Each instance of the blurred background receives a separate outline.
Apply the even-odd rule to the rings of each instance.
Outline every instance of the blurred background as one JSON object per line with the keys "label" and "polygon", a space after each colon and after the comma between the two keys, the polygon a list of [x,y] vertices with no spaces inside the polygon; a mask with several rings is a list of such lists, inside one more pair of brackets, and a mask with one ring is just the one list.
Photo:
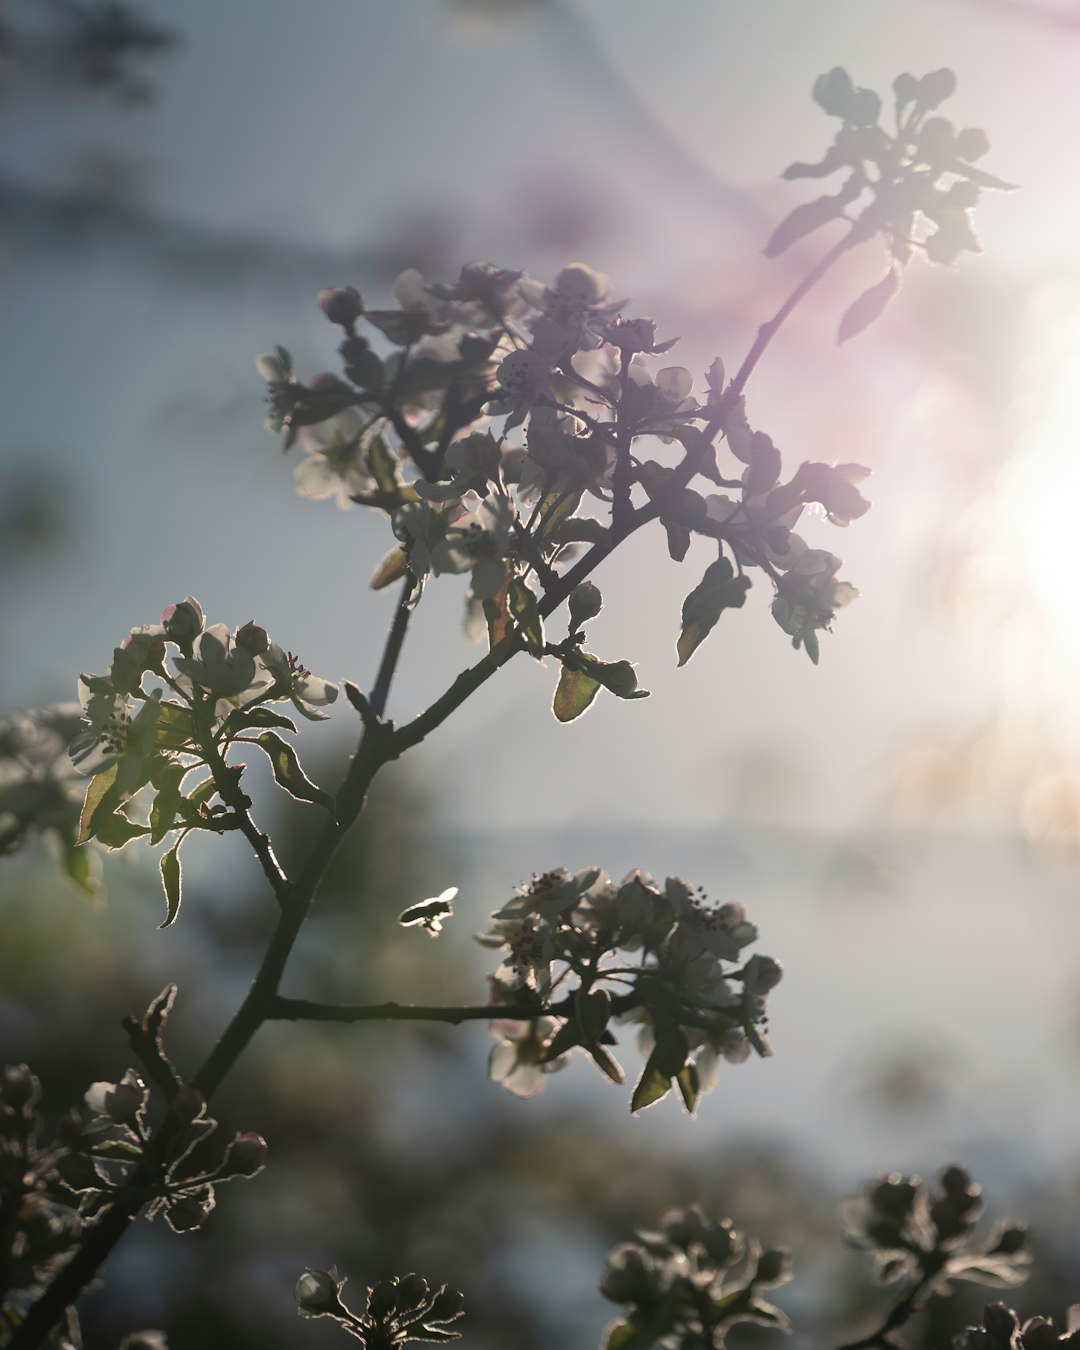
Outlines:
{"label": "blurred background", "polygon": [[[657,539],[635,539],[606,574],[596,651],[637,661],[649,701],[600,700],[580,723],[556,728],[548,708],[556,672],[516,661],[395,774],[329,888],[289,990],[319,997],[476,1000],[486,965],[469,936],[529,873],[560,864],[683,874],[721,900],[741,898],[788,975],[772,999],[775,1058],[730,1070],[692,1123],[669,1101],[637,1119],[582,1061],[525,1105],[484,1082],[485,1028],[270,1029],[229,1087],[226,1123],[267,1135],[274,1165],[242,1195],[232,1186],[205,1232],[186,1241],[144,1224],[86,1309],[88,1343],[109,1345],[137,1325],[165,1325],[174,1344],[318,1345],[340,1333],[293,1319],[291,1285],[303,1266],[336,1263],[359,1284],[412,1267],[467,1290],[467,1344],[592,1345],[608,1316],[593,1288],[606,1248],[666,1205],[698,1199],[797,1253],[798,1282],[785,1292],[808,1345],[857,1324],[875,1297],[837,1237],[836,1202],[877,1171],[968,1163],[993,1209],[1035,1222],[1041,1272],[1016,1303],[1055,1314],[1077,1298],[1080,1086],[1080,709],[1075,524],[1080,495],[1080,271],[1073,150],[1080,7],[1031,1],[673,0],[331,0],[137,5],[9,0],[0,11],[0,288],[5,400],[0,436],[0,714],[73,697],[79,670],[103,671],[126,630],[192,593],[215,622],[257,620],[322,676],[370,684],[393,601],[366,584],[389,541],[379,521],[295,496],[291,464],[265,429],[255,354],[284,342],[304,376],[335,365],[335,336],[313,301],[320,286],[352,284],[381,306],[405,266],[447,282],[472,258],[551,277],[566,261],[585,260],[680,344],[670,359],[700,374],[717,354],[730,368],[825,243],[767,262],[759,251],[774,223],[815,188],[778,181],[788,162],[819,159],[835,129],[808,97],[816,75],[838,64],[879,92],[902,70],[956,69],[960,88],[943,113],[990,133],[988,168],[1024,191],[986,195],[975,218],[986,252],[951,271],[915,264],[885,318],[849,346],[831,345],[840,313],[884,268],[876,243],[850,256],[787,326],[750,385],[748,412],[788,457],[868,464],[874,510],[842,536],[821,521],[809,542],[839,552],[862,599],[841,615],[815,669],[775,628],[760,584],[684,670],[674,669],[680,603],[701,572],[672,564]],[[154,857],[127,850],[110,865],[108,909],[92,911],[38,854],[5,863],[0,904],[0,1045],[39,1071],[55,1110],[127,1065],[117,1020],[177,979],[178,1062],[194,1068],[241,996],[270,916],[244,851],[217,840],[188,852],[189,888],[180,922],[163,935]],[[403,719],[425,706],[477,654],[461,633],[457,579],[447,577],[420,612],[389,711]],[[394,926],[400,908],[457,884],[457,924],[438,945]],[[347,706],[307,738],[314,776],[334,783],[356,730]],[[266,796],[257,813],[298,851],[312,822]],[[940,1344],[981,1299],[939,1306],[926,1342]]]}

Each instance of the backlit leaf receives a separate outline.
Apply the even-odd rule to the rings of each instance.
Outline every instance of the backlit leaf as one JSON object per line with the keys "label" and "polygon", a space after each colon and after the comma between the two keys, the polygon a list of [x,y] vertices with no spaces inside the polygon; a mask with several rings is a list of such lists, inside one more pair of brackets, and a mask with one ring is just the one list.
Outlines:
{"label": "backlit leaf", "polygon": [[309,780],[303,771],[293,748],[274,732],[266,731],[258,736],[257,741],[269,758],[275,778],[294,798],[321,806],[332,812],[334,804],[331,796]]}
{"label": "backlit leaf", "polygon": [[181,900],[181,866],[179,858],[179,849],[183,841],[182,837],[175,845],[162,856],[160,863],[160,870],[166,901],[167,911],[166,918],[159,928],[166,928],[173,923],[179,911]]}
{"label": "backlit leaf", "polygon": [[862,332],[881,315],[891,299],[900,288],[900,277],[897,270],[891,268],[881,280],[869,288],[850,306],[841,319],[837,339],[838,343],[842,343]]}
{"label": "backlit leaf", "polygon": [[557,720],[564,723],[571,722],[584,713],[592,703],[601,686],[600,682],[582,670],[577,670],[563,664],[553,703],[553,711]]}

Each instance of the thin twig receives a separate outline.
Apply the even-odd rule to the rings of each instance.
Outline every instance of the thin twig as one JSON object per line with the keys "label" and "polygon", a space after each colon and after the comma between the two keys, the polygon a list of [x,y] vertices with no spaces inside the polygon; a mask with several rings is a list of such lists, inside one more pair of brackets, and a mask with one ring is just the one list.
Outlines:
{"label": "thin twig", "polygon": [[397,608],[383,653],[376,679],[368,701],[371,713],[376,718],[383,718],[390,689],[405,638],[412,610],[410,603],[417,582],[410,572],[406,577],[400,594]]}
{"label": "thin twig", "polygon": [[192,724],[195,736],[222,800],[230,807],[241,831],[249,843],[272,890],[280,905],[287,904],[289,892],[288,878],[274,853],[270,837],[256,826],[250,812],[251,801],[239,786],[238,772],[228,765],[212,735],[203,724],[199,714],[203,705],[201,700],[192,705]]}
{"label": "thin twig", "polygon": [[895,1350],[897,1343],[892,1337],[892,1333],[898,1330],[923,1308],[923,1295],[931,1292],[931,1286],[941,1269],[941,1262],[930,1260],[929,1268],[925,1268],[920,1277],[892,1308],[878,1327],[866,1336],[838,1347],[837,1350],[872,1350],[875,1346],[884,1350]]}

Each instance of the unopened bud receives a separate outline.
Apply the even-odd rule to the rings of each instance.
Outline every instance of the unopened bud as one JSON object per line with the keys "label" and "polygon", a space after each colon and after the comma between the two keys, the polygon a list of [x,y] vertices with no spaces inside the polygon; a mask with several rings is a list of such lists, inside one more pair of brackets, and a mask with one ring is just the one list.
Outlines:
{"label": "unopened bud", "polygon": [[958,1165],[952,1165],[943,1170],[939,1179],[943,1190],[953,1203],[963,1207],[968,1207],[975,1202],[981,1190],[973,1181],[969,1173]]}
{"label": "unopened bud", "polygon": [[693,1244],[702,1242],[707,1228],[707,1223],[700,1207],[693,1205],[685,1209],[671,1209],[663,1212],[660,1217],[660,1228],[671,1243],[685,1251]]}
{"label": "unopened bud", "polygon": [[942,68],[924,75],[918,82],[918,102],[923,109],[934,109],[954,94],[957,86],[956,74],[950,68]]}
{"label": "unopened bud", "polygon": [[909,1212],[921,1184],[917,1177],[904,1177],[897,1173],[893,1173],[870,1186],[869,1197],[874,1208],[891,1217],[902,1218]]}
{"label": "unopened bud", "polygon": [[604,607],[601,593],[592,581],[584,581],[571,592],[569,599],[569,610],[572,628],[577,629],[584,623],[596,617]]}
{"label": "unopened bud", "polygon": [[897,102],[901,107],[905,107],[914,101],[917,95],[919,83],[914,76],[906,72],[897,76],[894,80],[892,86]]}
{"label": "unopened bud", "polygon": [[6,1105],[17,1111],[36,1103],[40,1095],[40,1085],[38,1080],[26,1064],[5,1065],[0,1073],[0,1099]]}
{"label": "unopened bud", "polygon": [[376,1322],[381,1322],[388,1318],[398,1309],[398,1284],[397,1279],[381,1281],[370,1289],[367,1302],[368,1312]]}
{"label": "unopened bud", "polygon": [[1018,1323],[1015,1313],[1002,1302],[998,1301],[985,1306],[983,1317],[983,1324],[992,1337],[1005,1345],[1009,1345],[1018,1328]]}
{"label": "unopened bud", "polygon": [[205,624],[205,617],[201,605],[192,597],[187,597],[185,600],[167,607],[162,613],[161,622],[168,637],[182,646],[190,645],[198,634],[202,632]]}
{"label": "unopened bud", "polygon": [[189,1125],[201,1117],[205,1106],[205,1100],[202,1094],[195,1088],[191,1086],[185,1086],[178,1091],[171,1103],[171,1110],[183,1126]]}
{"label": "unopened bud", "polygon": [[228,1146],[222,1166],[222,1173],[250,1177],[256,1175],[265,1165],[268,1149],[266,1141],[257,1133],[248,1132],[238,1134]]}
{"label": "unopened bud", "polygon": [[91,1159],[84,1154],[72,1153],[60,1158],[56,1165],[56,1172],[63,1184],[73,1191],[80,1191],[101,1189],[104,1184]]}
{"label": "unopened bud", "polygon": [[1060,1341],[1060,1336],[1057,1328],[1052,1319],[1040,1316],[1036,1316],[1024,1323],[1021,1334],[1024,1350],[1055,1350]]}
{"label": "unopened bud", "polygon": [[743,1249],[743,1237],[729,1219],[723,1219],[710,1226],[702,1242],[707,1254],[712,1261],[720,1265],[732,1262],[741,1256]]}
{"label": "unopened bud", "polygon": [[587,672],[613,694],[623,698],[631,697],[637,689],[637,675],[632,663],[626,660],[616,662],[591,664]]}
{"label": "unopened bud", "polygon": [[765,1286],[774,1286],[790,1281],[792,1270],[792,1253],[786,1248],[766,1249],[760,1256],[754,1278],[755,1283]]}
{"label": "unopened bud", "polygon": [[266,630],[254,623],[254,621],[250,621],[236,631],[234,639],[236,646],[241,648],[253,655],[259,655],[266,651],[269,645],[269,639]]}
{"label": "unopened bud", "polygon": [[624,1304],[647,1301],[656,1289],[656,1271],[651,1257],[645,1249],[633,1243],[622,1243],[608,1255],[606,1267],[600,1279],[600,1293],[611,1301]]}
{"label": "unopened bud", "polygon": [[88,1107],[96,1116],[108,1118],[115,1124],[132,1125],[145,1102],[147,1094],[143,1082],[133,1070],[128,1070],[123,1079],[118,1083],[96,1082],[86,1091],[85,1100]]}
{"label": "unopened bud", "polygon": [[430,1287],[426,1279],[416,1273],[410,1273],[401,1278],[398,1288],[397,1309],[403,1313],[417,1308],[427,1300],[430,1292]]}
{"label": "unopened bud", "polygon": [[330,322],[345,327],[352,326],[363,312],[363,303],[359,292],[351,286],[322,289],[318,294],[317,301],[319,307]]}
{"label": "unopened bud", "polygon": [[457,1319],[464,1311],[465,1302],[464,1296],[460,1291],[446,1287],[442,1287],[433,1298],[431,1308],[425,1319],[425,1323],[445,1323]]}
{"label": "unopened bud", "polygon": [[341,1285],[332,1272],[310,1269],[302,1274],[295,1287],[295,1296],[299,1313],[306,1316],[318,1316],[337,1311],[342,1306],[339,1296]]}
{"label": "unopened bud", "polygon": [[965,128],[958,133],[955,144],[957,153],[962,160],[971,162],[985,155],[990,149],[989,139],[985,131],[979,128]]}
{"label": "unopened bud", "polygon": [[783,966],[773,957],[755,954],[746,964],[744,975],[744,982],[747,988],[758,994],[769,992],[781,982],[783,975]]}
{"label": "unopened bud", "polygon": [[159,1330],[145,1330],[129,1334],[124,1337],[119,1346],[119,1350],[170,1350],[165,1334]]}
{"label": "unopened bud", "polygon": [[199,1229],[215,1205],[213,1191],[208,1185],[194,1193],[169,1201],[166,1210],[166,1219],[175,1232],[188,1232]]}

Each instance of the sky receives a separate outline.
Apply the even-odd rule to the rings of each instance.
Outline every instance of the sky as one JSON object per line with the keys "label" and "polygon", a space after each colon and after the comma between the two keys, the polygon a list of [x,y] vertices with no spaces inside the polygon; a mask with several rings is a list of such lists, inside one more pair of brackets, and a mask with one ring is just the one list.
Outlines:
{"label": "sky", "polygon": [[[991,166],[1025,191],[987,196],[978,213],[988,256],[966,256],[955,275],[922,267],[878,330],[837,351],[824,340],[848,302],[882,267],[869,247],[778,342],[748,394],[751,414],[793,459],[859,460],[874,468],[875,512],[841,537],[822,524],[816,542],[841,553],[865,599],[843,616],[816,671],[771,629],[763,594],[683,672],[671,668],[679,604],[694,581],[646,546],[623,561],[601,626],[614,654],[639,660],[650,703],[597,709],[557,751],[536,754],[531,793],[480,792],[483,812],[519,819],[641,814],[708,823],[741,795],[730,766],[769,759],[783,742],[794,778],[814,784],[791,808],[830,823],[860,815],[878,771],[923,726],[992,708],[1000,692],[981,652],[933,624],[925,594],[934,551],[1010,448],[1002,426],[965,425],[966,448],[947,443],[941,425],[1002,373],[1016,388],[993,388],[998,411],[1024,392],[1016,329],[1037,279],[1069,272],[1074,257],[1057,125],[1069,98],[1070,46],[1038,26],[989,17],[973,4],[637,4],[569,3],[562,19],[541,12],[482,23],[442,0],[402,5],[196,5],[152,11],[178,30],[182,46],[159,64],[157,106],[135,114],[92,101],[8,96],[8,169],[25,183],[52,184],[80,151],[107,144],[145,167],[144,206],[174,227],[161,248],[147,231],[62,252],[22,239],[2,279],[11,395],[0,453],[7,461],[55,464],[70,494],[70,537],[62,551],[23,570],[4,601],[0,693],[5,708],[68,695],[78,669],[100,668],[127,627],[155,619],[165,603],[192,591],[214,617],[235,624],[254,614],[319,671],[366,680],[362,657],[387,608],[362,587],[387,541],[355,514],[292,498],[288,469],[263,433],[253,355],[282,340],[309,373],[333,362],[333,338],[312,304],[318,284],[366,279],[332,272],[353,254],[409,253],[409,239],[438,236],[450,267],[477,256],[549,275],[579,249],[681,344],[677,359],[700,371],[719,351],[731,366],[796,276],[790,264],[763,261],[759,247],[771,223],[807,193],[776,178],[788,161],[821,153],[832,129],[807,94],[816,74],[840,62],[880,89],[901,69],[958,68],[955,116],[991,129]],[[540,695],[553,673],[515,669],[433,747],[432,771],[446,774],[477,737],[492,740],[494,784],[512,768],[497,748],[546,742],[550,729]],[[176,223],[214,244],[270,239],[296,249],[281,267],[210,266]],[[428,641],[453,667],[471,657],[455,633],[454,602],[426,618]],[[433,693],[427,656],[402,674],[400,711],[415,710]],[[563,753],[603,765],[604,792],[563,782]],[[647,808],[633,786],[640,761],[664,777]],[[635,603],[619,606],[617,587],[626,580]]]}
{"label": "sky", "polygon": [[[77,673],[104,670],[119,639],[189,593],[215,622],[257,620],[320,675],[370,685],[391,603],[366,585],[391,540],[380,523],[295,496],[289,462],[265,430],[255,354],[284,342],[306,375],[333,365],[335,338],[313,303],[319,286],[356,283],[374,304],[388,300],[390,263],[442,262],[446,280],[473,257],[547,276],[581,256],[680,343],[672,357],[700,375],[718,353],[732,369],[816,251],[769,263],[759,252],[772,225],[811,191],[778,178],[789,161],[819,157],[833,128],[808,96],[816,76],[838,64],[880,91],[900,72],[955,67],[960,90],[945,113],[990,132],[989,168],[1023,190],[987,196],[976,215],[986,255],[966,255],[955,272],[918,265],[876,328],[843,348],[832,341],[839,315],[884,266],[872,245],[829,280],[776,341],[747,395],[750,414],[789,458],[867,463],[874,509],[842,534],[820,520],[806,531],[812,543],[839,552],[862,598],[840,616],[815,669],[773,624],[761,584],[681,671],[674,668],[680,604],[705,565],[698,553],[678,568],[657,540],[637,539],[597,577],[608,604],[594,631],[599,655],[636,660],[648,701],[600,700],[579,724],[557,729],[548,710],[557,672],[519,658],[414,758],[462,831],[615,829],[719,831],[764,826],[821,833],[827,850],[892,829],[956,833],[967,844],[941,864],[919,925],[952,895],[970,907],[983,889],[963,868],[985,840],[1074,843],[1079,729],[1071,695],[1080,667],[1071,516],[1080,415],[1080,270],[1072,139],[1078,35],[971,0],[755,0],[565,0],[565,10],[471,18],[448,0],[190,3],[149,7],[182,41],[156,68],[157,104],[133,113],[90,99],[12,88],[4,104],[3,175],[47,192],[84,153],[106,147],[140,164],[145,221],[67,242],[11,226],[0,277],[6,394],[0,473],[53,472],[66,531],[57,548],[12,564],[0,590],[0,711],[74,696]],[[419,711],[477,654],[460,632],[461,579],[447,578],[420,610],[390,709],[400,719]],[[341,745],[356,732],[344,706],[316,744]],[[771,942],[780,954],[803,941],[797,920]],[[994,924],[1008,923],[1007,894],[997,894]],[[724,877],[723,849],[702,864]]]}

